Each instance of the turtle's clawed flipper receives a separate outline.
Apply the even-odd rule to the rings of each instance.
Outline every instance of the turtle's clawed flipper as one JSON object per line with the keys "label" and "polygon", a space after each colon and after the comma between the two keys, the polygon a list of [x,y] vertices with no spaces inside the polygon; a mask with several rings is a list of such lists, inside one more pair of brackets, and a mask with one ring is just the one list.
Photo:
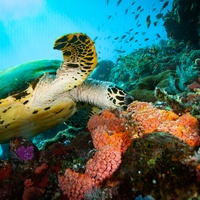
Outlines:
{"label": "turtle's clawed flipper", "polygon": [[80,33],[76,33],[78,34],[70,34],[62,36],[55,41],[54,45],[54,49],[57,49],[62,51],[64,61],[61,67],[57,72],[57,78],[62,79],[68,79],[67,82],[67,86],[70,87],[65,90],[69,90],[81,84],[88,76],[96,66],[97,64],[97,56],[95,48],[94,43],[87,35]]}

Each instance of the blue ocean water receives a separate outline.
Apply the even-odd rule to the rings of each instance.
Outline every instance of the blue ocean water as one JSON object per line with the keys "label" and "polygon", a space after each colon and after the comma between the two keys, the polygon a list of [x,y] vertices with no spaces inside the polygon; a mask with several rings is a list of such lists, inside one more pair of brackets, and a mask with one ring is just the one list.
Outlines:
{"label": "blue ocean water", "polygon": [[[156,17],[160,12],[162,7],[166,1],[160,0],[142,0],[103,0],[99,1],[87,0],[37,0],[33,1],[13,0],[0,0],[0,59],[1,61],[0,70],[33,60],[44,59],[62,59],[61,53],[52,49],[54,40],[60,36],[68,33],[81,32],[85,33],[90,37],[95,40],[95,44],[97,49],[99,60],[108,59],[115,61],[120,54],[126,55],[135,49],[146,46],[150,46],[154,43],[158,43],[160,39],[166,39],[166,33],[163,27],[163,22],[162,18],[157,19]],[[168,6],[161,11],[164,16],[172,6],[172,1],[169,1]],[[148,28],[147,19],[149,14],[151,22]],[[161,36],[159,39],[158,34]]]}

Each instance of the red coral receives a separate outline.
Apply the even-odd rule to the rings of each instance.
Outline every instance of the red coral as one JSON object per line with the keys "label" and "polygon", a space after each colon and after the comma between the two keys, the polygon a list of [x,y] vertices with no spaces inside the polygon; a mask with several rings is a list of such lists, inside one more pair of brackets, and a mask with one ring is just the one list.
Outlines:
{"label": "red coral", "polygon": [[10,175],[12,171],[12,164],[11,163],[6,161],[2,161],[2,163],[0,163],[0,181],[4,180],[5,179],[9,178]]}
{"label": "red coral", "polygon": [[198,83],[195,81],[186,87],[190,88],[189,89],[194,91],[196,88],[200,88],[200,83]]}
{"label": "red coral", "polygon": [[48,165],[45,163],[41,163],[43,164],[35,169],[35,174],[40,174],[40,173],[48,168]]}
{"label": "red coral", "polygon": [[42,198],[43,195],[45,191],[45,189],[39,188],[33,185],[34,184],[32,180],[30,179],[26,179],[24,182],[24,190],[22,198],[23,200],[27,200],[38,199]]}

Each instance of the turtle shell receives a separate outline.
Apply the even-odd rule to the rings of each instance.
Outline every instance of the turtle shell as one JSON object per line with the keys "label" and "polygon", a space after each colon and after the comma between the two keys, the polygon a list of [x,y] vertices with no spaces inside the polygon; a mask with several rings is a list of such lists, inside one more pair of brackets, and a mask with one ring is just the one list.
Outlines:
{"label": "turtle shell", "polygon": [[9,68],[0,72],[0,99],[2,99],[14,94],[22,91],[26,89],[29,85],[29,84],[34,82],[35,81],[45,73],[52,74],[50,75],[55,75],[57,70],[61,65],[63,61],[59,60],[49,60],[45,59],[47,60],[38,60],[26,63]]}

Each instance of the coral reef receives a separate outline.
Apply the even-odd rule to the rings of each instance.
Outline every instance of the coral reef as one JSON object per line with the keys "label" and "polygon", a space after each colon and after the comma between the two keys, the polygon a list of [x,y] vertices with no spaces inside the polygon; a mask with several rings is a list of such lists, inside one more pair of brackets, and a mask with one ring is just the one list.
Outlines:
{"label": "coral reef", "polygon": [[34,151],[34,156],[22,157],[27,159],[21,159],[15,153],[17,149],[24,145],[25,152],[27,147],[34,146],[32,142],[21,138],[13,139],[10,144],[10,148],[15,154],[10,154],[9,160],[0,162],[0,199],[20,199],[29,200],[34,198],[41,199],[99,199],[127,199],[148,198],[168,200],[169,199],[179,199],[196,198],[200,196],[200,158],[199,154],[200,138],[199,123],[196,118],[189,113],[177,114],[169,110],[156,108],[152,103],[135,101],[131,103],[126,111],[121,111],[117,110],[111,111],[105,110],[98,115],[93,115],[88,122],[88,128],[91,133],[82,131],[75,137],[64,137],[60,134],[61,139],[47,144],[43,150]]}
{"label": "coral reef", "polygon": [[[168,41],[163,41],[161,40],[159,44],[152,47],[148,47],[140,49],[134,51],[128,55],[119,57],[118,61],[111,71],[111,75],[109,81],[115,82],[119,85],[124,89],[128,91],[133,95],[136,100],[151,102],[155,102],[157,98],[154,94],[156,88],[165,89],[168,93],[173,95],[180,94],[184,92],[188,92],[194,89],[194,87],[199,87],[200,82],[199,75],[200,71],[200,67],[198,64],[198,60],[200,57],[200,50],[187,49],[187,44],[172,39]],[[193,84],[196,82],[196,85]]]}

